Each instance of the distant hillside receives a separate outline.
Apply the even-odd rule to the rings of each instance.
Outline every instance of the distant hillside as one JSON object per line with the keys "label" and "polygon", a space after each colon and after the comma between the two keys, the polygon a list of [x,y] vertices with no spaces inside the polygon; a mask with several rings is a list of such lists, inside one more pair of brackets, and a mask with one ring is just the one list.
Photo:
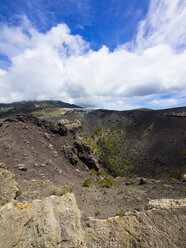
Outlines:
{"label": "distant hillside", "polygon": [[0,118],[3,118],[13,114],[28,113],[36,113],[36,115],[40,115],[39,114],[38,112],[42,112],[43,111],[49,115],[52,113],[58,115],[59,113],[59,108],[81,108],[81,107],[76,105],[67,103],[60,101],[54,101],[46,100],[44,101],[26,101],[10,103],[11,104],[0,103]]}

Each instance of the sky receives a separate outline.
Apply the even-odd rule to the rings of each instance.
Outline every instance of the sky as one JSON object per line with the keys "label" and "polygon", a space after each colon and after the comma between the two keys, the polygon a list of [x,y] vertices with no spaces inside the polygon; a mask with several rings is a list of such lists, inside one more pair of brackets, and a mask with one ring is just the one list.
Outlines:
{"label": "sky", "polygon": [[59,100],[87,107],[122,110],[140,108],[149,108],[156,109],[186,106],[186,0],[79,0],[0,0],[0,101],[5,103],[26,100]]}

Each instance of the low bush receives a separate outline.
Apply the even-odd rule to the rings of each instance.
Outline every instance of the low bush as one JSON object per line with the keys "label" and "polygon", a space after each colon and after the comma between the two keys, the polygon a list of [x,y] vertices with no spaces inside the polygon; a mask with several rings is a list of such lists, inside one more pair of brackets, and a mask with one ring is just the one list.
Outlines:
{"label": "low bush", "polygon": [[95,213],[96,216],[100,215],[100,210],[98,208]]}
{"label": "low bush", "polygon": [[110,188],[115,185],[115,184],[114,180],[110,177],[105,177],[107,178],[101,179],[99,181],[99,185],[100,183],[101,187],[105,187]]}
{"label": "low bush", "polygon": [[116,215],[117,216],[124,216],[124,211],[122,210],[117,210]]}
{"label": "low bush", "polygon": [[85,178],[83,182],[83,186],[85,187],[89,187],[91,183],[90,178]]}
{"label": "low bush", "polygon": [[71,193],[72,191],[73,190],[69,189],[66,188],[62,190],[61,193],[62,196],[68,193]]}
{"label": "low bush", "polygon": [[91,174],[92,176],[96,176],[97,175],[97,171],[95,169],[91,169]]}
{"label": "low bush", "polygon": [[54,190],[50,193],[53,195],[57,195],[57,194],[56,190]]}

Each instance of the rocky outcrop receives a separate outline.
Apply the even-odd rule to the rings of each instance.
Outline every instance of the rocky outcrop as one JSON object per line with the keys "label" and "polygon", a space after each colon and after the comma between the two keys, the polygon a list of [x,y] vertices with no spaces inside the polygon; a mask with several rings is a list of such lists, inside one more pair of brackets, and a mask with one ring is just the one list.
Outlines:
{"label": "rocky outcrop", "polygon": [[83,232],[80,220],[81,220],[81,213],[77,206],[75,198],[73,194],[68,194],[61,198],[54,196],[49,197],[42,200],[35,200],[30,204],[19,204],[15,202],[9,203],[1,208],[0,213],[0,248],[13,248],[11,247],[20,248],[36,247],[39,248],[57,248],[62,247],[66,248],[75,247],[87,247],[83,246],[84,240],[84,232]]}
{"label": "rocky outcrop", "polygon": [[89,169],[95,169],[97,172],[99,169],[99,165],[96,158],[95,157],[91,149],[85,141],[79,137],[77,137],[77,138],[74,142],[74,146],[77,150],[77,155],[82,162],[86,164]]}
{"label": "rocky outcrop", "polygon": [[78,160],[78,158],[76,154],[76,152],[73,146],[71,146],[68,144],[64,145],[62,148],[62,152],[63,150],[66,159],[73,165],[77,164]]}
{"label": "rocky outcrop", "polygon": [[75,134],[78,132],[76,131],[82,131],[82,121],[80,119],[76,119],[72,121],[71,121],[67,119],[60,119],[62,120],[58,121],[58,123],[63,124],[67,130],[67,131],[72,133]]}
{"label": "rocky outcrop", "polygon": [[63,136],[67,134],[67,129],[64,124],[60,123],[56,123],[52,121],[42,120],[38,118],[31,114],[22,114],[18,115],[12,116],[6,118],[4,121],[5,122],[30,122],[36,125],[44,128],[48,131],[53,133],[58,134],[61,136]]}
{"label": "rocky outcrop", "polygon": [[80,160],[90,169],[95,169],[97,172],[99,169],[99,165],[97,160],[94,155],[92,151],[86,142],[84,142],[81,138],[77,136],[74,142],[74,145],[72,146],[69,144],[68,143],[63,146],[62,149],[63,154],[64,152],[65,157],[72,165],[76,165],[78,161],[79,160]]}
{"label": "rocky outcrop", "polygon": [[167,115],[177,117],[186,117],[186,111],[183,111],[179,112],[173,112],[165,113],[165,115]]}
{"label": "rocky outcrop", "polygon": [[0,162],[0,206],[1,206],[6,203],[16,198],[20,193],[20,189],[19,189],[17,181],[15,179],[15,175],[13,174],[8,170],[6,168],[5,164],[2,162]]}
{"label": "rocky outcrop", "polygon": [[151,247],[168,248],[185,247],[185,239],[186,229],[184,223],[186,219],[185,214],[185,208],[175,208],[173,209],[151,210],[146,212],[132,213],[122,217],[117,217],[106,220],[92,220],[91,222],[87,223],[87,227],[84,229],[86,233],[85,240],[89,248],[117,248],[121,247],[132,248],[147,248]]}
{"label": "rocky outcrop", "polygon": [[163,199],[153,200],[149,201],[148,206],[147,204],[147,208],[152,209],[157,208],[155,209],[172,208],[182,206],[186,207],[186,198],[182,199]]}
{"label": "rocky outcrop", "polygon": [[151,210],[145,212],[129,213],[122,217],[116,217],[104,220],[82,217],[81,213],[77,205],[73,194],[67,194],[62,197],[51,196],[41,200],[35,200],[31,203],[22,204],[17,202],[11,202],[3,206],[0,210],[0,248],[26,248],[30,247],[45,248],[115,248],[123,247],[130,248],[136,247],[141,248],[155,247],[168,248],[185,247],[185,240],[186,228],[184,224],[186,219],[185,208],[181,205],[173,207]]}

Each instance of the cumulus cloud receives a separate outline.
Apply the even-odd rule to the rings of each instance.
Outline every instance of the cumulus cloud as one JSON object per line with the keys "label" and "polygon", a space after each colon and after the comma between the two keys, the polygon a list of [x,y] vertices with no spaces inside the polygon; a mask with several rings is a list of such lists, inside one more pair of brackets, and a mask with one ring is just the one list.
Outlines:
{"label": "cumulus cloud", "polygon": [[8,102],[22,100],[60,99],[65,101],[82,105],[102,107],[116,109],[124,109],[143,106],[145,104],[151,106],[165,106],[165,102],[161,101],[161,96],[169,94],[174,94],[175,101],[167,100],[166,106],[170,106],[175,105],[180,102],[176,99],[181,92],[186,95],[186,50],[184,49],[186,44],[186,8],[184,8],[185,0],[177,0],[173,1],[163,0],[153,0],[150,5],[147,17],[139,23],[139,29],[136,40],[131,42],[132,49],[129,50],[125,44],[110,52],[108,48],[104,45],[99,51],[94,51],[89,48],[89,44],[82,39],[79,35],[72,35],[66,24],[60,24],[50,30],[45,34],[37,31],[25,17],[22,25],[18,27],[10,27],[5,25],[0,27],[0,52],[9,57],[12,63],[11,67],[6,71],[0,70],[0,102]]}

